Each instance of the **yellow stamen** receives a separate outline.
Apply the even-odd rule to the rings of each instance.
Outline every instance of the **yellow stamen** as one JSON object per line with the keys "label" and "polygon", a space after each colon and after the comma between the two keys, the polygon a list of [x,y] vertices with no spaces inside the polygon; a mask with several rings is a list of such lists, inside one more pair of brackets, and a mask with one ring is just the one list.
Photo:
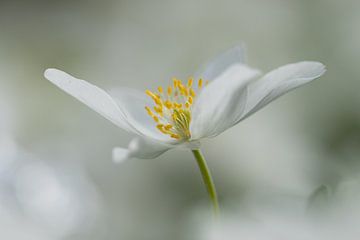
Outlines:
{"label": "yellow stamen", "polygon": [[166,131],[165,132],[164,125],[163,124],[159,124],[155,127],[159,128],[157,129],[160,130],[162,133],[167,134],[169,133]]}
{"label": "yellow stamen", "polygon": [[147,106],[145,108],[148,114],[152,117],[154,115],[150,108]]}
{"label": "yellow stamen", "polygon": [[178,80],[175,78],[173,78],[173,82],[174,88],[177,88],[178,84]]}
{"label": "yellow stamen", "polygon": [[169,95],[171,95],[172,91],[172,87],[170,86],[168,86],[167,93]]}
{"label": "yellow stamen", "polygon": [[187,85],[188,85],[189,88],[191,88],[193,83],[193,78],[189,78],[188,81]]}
{"label": "yellow stamen", "polygon": [[203,80],[200,78],[198,81],[198,87],[201,88],[203,83]]}
{"label": "yellow stamen", "polygon": [[157,116],[153,115],[152,118],[153,116],[154,121],[158,123],[159,122],[159,118]]}
{"label": "yellow stamen", "polygon": [[145,93],[152,98],[156,98],[156,95],[151,92],[150,90],[146,90]]}
{"label": "yellow stamen", "polygon": [[156,98],[155,100],[154,98],[155,103],[159,105],[162,105],[162,102],[160,98]]}
{"label": "yellow stamen", "polygon": [[164,127],[166,130],[170,130],[173,126],[170,124],[169,124]]}
{"label": "yellow stamen", "polygon": [[196,96],[195,92],[191,87],[190,91],[190,95],[194,98]]}
{"label": "yellow stamen", "polygon": [[178,86],[182,86],[183,88],[183,84],[181,80],[180,79],[176,80],[178,81]]}
{"label": "yellow stamen", "polygon": [[160,96],[159,96],[155,94],[149,90],[146,90],[145,93],[153,99],[156,104],[160,105],[162,104]]}
{"label": "yellow stamen", "polygon": [[180,136],[176,134],[172,134],[170,135],[172,138],[179,139],[180,139]]}
{"label": "yellow stamen", "polygon": [[167,107],[169,109],[173,108],[172,107],[172,103],[168,100],[166,100],[164,104],[166,108]]}
{"label": "yellow stamen", "polygon": [[183,85],[179,85],[180,94],[184,96],[184,95],[187,96],[188,94],[187,88]]}
{"label": "yellow stamen", "polygon": [[[190,127],[192,106],[196,100],[196,92],[193,88],[194,84],[194,80],[191,76],[184,84],[180,79],[173,78],[173,86],[169,86],[165,88],[158,86],[156,93],[146,89],[145,93],[155,102],[152,107],[145,106],[147,113],[156,123],[156,127],[158,130],[172,138],[180,140],[189,140],[191,137]],[[199,90],[207,85],[209,81],[203,82],[203,79],[198,79],[196,89]]]}
{"label": "yellow stamen", "polygon": [[188,98],[188,101],[191,105],[193,103],[193,99],[190,95]]}
{"label": "yellow stamen", "polygon": [[163,112],[162,107],[158,106],[154,106],[155,113],[156,111],[159,115],[160,114]]}

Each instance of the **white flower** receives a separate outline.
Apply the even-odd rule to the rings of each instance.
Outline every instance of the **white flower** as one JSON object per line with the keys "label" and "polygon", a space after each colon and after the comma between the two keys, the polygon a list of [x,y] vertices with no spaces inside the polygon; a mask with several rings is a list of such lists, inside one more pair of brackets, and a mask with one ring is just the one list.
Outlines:
{"label": "white flower", "polygon": [[199,139],[213,137],[233,126],[285,93],[311,81],[321,76],[325,71],[324,65],[318,62],[305,61],[286,65],[276,69],[260,77],[260,71],[244,64],[244,50],[240,47],[236,47],[224,53],[210,62],[198,73],[186,83],[174,78],[173,85],[166,88],[159,87],[156,91],[149,91],[143,92],[132,89],[122,88],[107,92],[83,80],[77,79],[62,71],[55,69],[47,69],[44,74],[46,78],[66,92],[90,107],[121,128],[138,136],[130,142],[128,148],[114,148],[113,155],[115,161],[122,161],[129,158],[140,158],[144,159],[155,158],[171,148],[184,147],[192,149],[199,148]]}

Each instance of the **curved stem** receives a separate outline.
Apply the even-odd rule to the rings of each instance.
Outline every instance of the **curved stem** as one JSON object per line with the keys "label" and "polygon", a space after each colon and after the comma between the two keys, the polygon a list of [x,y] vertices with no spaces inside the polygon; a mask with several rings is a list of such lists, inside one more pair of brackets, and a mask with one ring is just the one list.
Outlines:
{"label": "curved stem", "polygon": [[192,152],[196,160],[202,176],[203,181],[206,187],[212,203],[214,215],[217,216],[219,215],[219,207],[217,195],[215,186],[212,179],[210,171],[207,165],[204,157],[199,149],[195,149],[197,150],[192,150]]}

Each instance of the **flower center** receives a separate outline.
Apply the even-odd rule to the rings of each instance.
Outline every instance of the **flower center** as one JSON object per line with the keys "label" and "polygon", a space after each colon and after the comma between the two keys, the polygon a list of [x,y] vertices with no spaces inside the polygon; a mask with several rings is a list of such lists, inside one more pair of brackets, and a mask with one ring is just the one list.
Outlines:
{"label": "flower center", "polygon": [[[164,134],[168,135],[172,138],[186,140],[190,139],[191,135],[189,127],[191,120],[191,113],[192,105],[196,97],[196,92],[193,85],[193,79],[189,78],[186,85],[181,80],[174,78],[173,81],[173,86],[168,86],[166,93],[162,87],[158,87],[157,92],[153,92],[149,90],[145,91],[148,96],[151,97],[155,105],[151,109],[148,105],[145,108],[148,114],[157,123],[156,128]],[[203,86],[203,80],[199,79],[196,87],[198,92]]]}

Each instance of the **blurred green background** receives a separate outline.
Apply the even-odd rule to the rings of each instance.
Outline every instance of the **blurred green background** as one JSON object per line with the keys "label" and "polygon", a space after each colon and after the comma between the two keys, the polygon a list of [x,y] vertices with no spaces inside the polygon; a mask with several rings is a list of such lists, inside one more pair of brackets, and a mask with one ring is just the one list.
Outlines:
{"label": "blurred green background", "polygon": [[0,102],[1,129],[0,166],[1,196],[0,221],[6,230],[0,236],[5,239],[64,239],[69,240],[92,239],[191,239],[193,215],[200,211],[207,211],[208,199],[194,160],[189,151],[171,151],[154,160],[132,160],[116,166],[111,160],[111,149],[116,146],[127,146],[131,136],[61,91],[43,78],[43,71],[49,67],[56,67],[104,88],[123,86],[145,89],[167,84],[173,76],[184,78],[192,75],[203,63],[219,53],[240,43],[246,44],[249,64],[266,72],[281,65],[302,60],[317,60],[327,65],[328,72],[320,79],[283,97],[217,138],[203,142],[203,151],[212,170],[224,212],[237,208],[245,198],[255,193],[278,193],[294,198],[307,196],[320,184],[328,184],[335,187],[341,181],[358,178],[360,154],[360,87],[358,62],[360,58],[360,2],[353,0],[337,1],[333,0],[299,1],[272,0],[174,1],[17,1],[10,1],[0,1]]}

